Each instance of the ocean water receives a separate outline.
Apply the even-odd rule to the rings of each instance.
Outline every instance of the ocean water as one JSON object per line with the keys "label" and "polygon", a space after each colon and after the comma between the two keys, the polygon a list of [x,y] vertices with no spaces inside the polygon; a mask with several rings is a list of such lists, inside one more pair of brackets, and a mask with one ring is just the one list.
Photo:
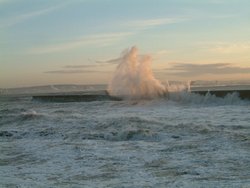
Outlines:
{"label": "ocean water", "polygon": [[250,187],[250,101],[239,99],[236,94],[231,94],[222,99],[210,95],[202,96],[185,92],[178,92],[170,95],[168,99],[164,97],[147,100],[102,101],[58,103],[33,101],[30,96],[23,95],[7,96],[0,97],[0,187],[12,188],[57,187],[63,188],[100,187],[224,187]]}

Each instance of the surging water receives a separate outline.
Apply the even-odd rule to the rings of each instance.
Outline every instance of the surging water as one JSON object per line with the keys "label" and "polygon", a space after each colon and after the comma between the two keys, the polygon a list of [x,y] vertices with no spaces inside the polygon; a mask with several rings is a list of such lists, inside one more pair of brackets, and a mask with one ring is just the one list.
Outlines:
{"label": "surging water", "polygon": [[167,91],[166,87],[158,80],[154,76],[151,69],[151,57],[148,55],[138,55],[138,50],[136,47],[132,47],[132,48],[125,51],[117,61],[119,64],[110,83],[108,88],[109,94],[113,96],[117,96],[127,98],[153,98],[165,95]]}
{"label": "surging water", "polygon": [[219,99],[210,95],[202,96],[185,92],[175,94],[171,92],[167,101],[163,98],[152,100],[141,100],[135,104],[129,100],[58,103],[33,101],[28,97],[0,97],[0,187],[18,187],[22,188],[45,187],[61,188],[76,187],[171,187],[185,187],[189,188],[209,187],[213,188],[220,187],[250,187],[250,129],[249,125],[250,103],[233,97],[231,99],[227,97]]}

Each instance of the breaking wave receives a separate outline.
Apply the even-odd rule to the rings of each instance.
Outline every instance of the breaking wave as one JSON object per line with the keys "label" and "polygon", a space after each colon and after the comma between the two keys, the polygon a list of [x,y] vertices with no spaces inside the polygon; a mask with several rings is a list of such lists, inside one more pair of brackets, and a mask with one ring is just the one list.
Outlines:
{"label": "breaking wave", "polygon": [[127,50],[122,53],[121,57],[116,60],[118,64],[117,68],[111,81],[108,87],[108,91],[111,96],[115,96],[119,97],[132,99],[137,98],[154,98],[160,96],[164,96],[167,91],[166,87],[158,80],[154,77],[151,68],[151,57],[147,55],[143,55],[139,56],[138,53],[138,49],[135,47],[131,47],[133,48]]}

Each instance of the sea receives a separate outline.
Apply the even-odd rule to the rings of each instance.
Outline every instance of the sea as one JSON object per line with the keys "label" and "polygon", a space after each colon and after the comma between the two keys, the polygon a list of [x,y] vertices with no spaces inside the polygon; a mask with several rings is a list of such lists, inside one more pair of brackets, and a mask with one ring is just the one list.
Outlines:
{"label": "sea", "polygon": [[[84,86],[48,86],[2,90],[0,97],[0,188],[52,188],[113,187],[117,188],[166,187],[214,188],[218,187],[233,188],[250,188],[250,101],[240,99],[236,92],[221,98],[208,94],[204,96],[185,90],[181,90],[171,93],[167,96],[144,99],[102,100],[75,102],[55,102],[37,101],[32,99],[33,95],[51,93],[61,93],[77,91],[98,91],[108,88],[102,85]],[[234,89],[243,86],[234,86],[226,85],[227,89]],[[201,84],[194,89],[204,88]],[[243,87],[250,89],[248,84]]]}

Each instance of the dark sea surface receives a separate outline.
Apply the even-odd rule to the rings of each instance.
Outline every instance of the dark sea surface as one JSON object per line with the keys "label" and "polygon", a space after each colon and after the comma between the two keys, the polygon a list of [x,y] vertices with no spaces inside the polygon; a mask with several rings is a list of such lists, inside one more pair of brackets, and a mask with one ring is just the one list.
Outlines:
{"label": "dark sea surface", "polygon": [[210,95],[202,96],[185,92],[172,93],[169,98],[158,98],[151,100],[138,100],[75,102],[62,103],[33,101],[31,95],[8,95],[0,96],[0,187],[16,188],[53,187],[177,187],[250,187],[250,101],[241,99],[235,94],[231,94],[223,98],[219,98]]}

